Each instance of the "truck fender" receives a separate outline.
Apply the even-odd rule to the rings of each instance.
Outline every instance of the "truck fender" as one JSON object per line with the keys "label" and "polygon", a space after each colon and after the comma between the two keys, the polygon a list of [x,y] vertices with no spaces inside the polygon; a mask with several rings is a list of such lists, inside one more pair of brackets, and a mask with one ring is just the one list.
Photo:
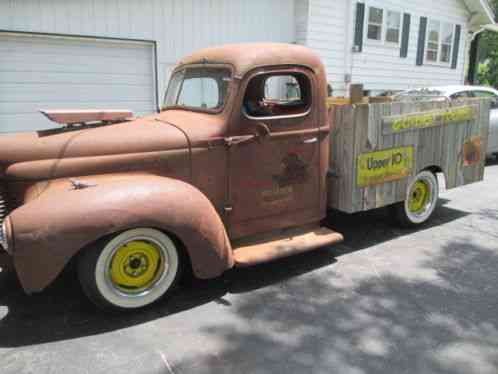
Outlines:
{"label": "truck fender", "polygon": [[445,186],[448,186],[448,183],[447,174],[443,168],[439,165],[435,165],[431,163],[426,163],[428,164],[423,164],[418,167],[417,174],[421,172],[426,170],[430,171],[434,174],[437,175],[437,173],[442,173],[444,178],[445,184]]}
{"label": "truck fender", "polygon": [[92,185],[92,177],[82,178],[80,188],[75,188],[74,181],[65,181],[67,188],[57,188],[52,191],[48,190],[35,199],[13,211],[9,217],[13,237],[14,247],[13,257],[16,270],[24,290],[28,293],[41,291],[55,279],[74,255],[92,243],[108,235],[127,229],[139,227],[152,227],[174,235],[182,242],[190,258],[194,275],[204,279],[216,277],[233,265],[232,250],[225,228],[216,210],[204,194],[192,185],[175,179],[149,175],[135,175],[128,178],[113,179],[97,178],[99,182]]}

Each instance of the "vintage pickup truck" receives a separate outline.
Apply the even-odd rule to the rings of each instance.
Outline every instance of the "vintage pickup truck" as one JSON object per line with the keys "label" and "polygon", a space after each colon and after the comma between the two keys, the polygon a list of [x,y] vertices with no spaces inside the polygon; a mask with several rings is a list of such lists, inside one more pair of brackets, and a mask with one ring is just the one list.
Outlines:
{"label": "vintage pickup truck", "polygon": [[154,302],[171,290],[182,269],[189,268],[197,278],[214,278],[231,268],[249,266],[341,242],[342,235],[320,225],[330,208],[353,212],[389,205],[397,218],[406,225],[423,224],[431,215],[439,198],[436,172],[445,172],[447,188],[482,180],[484,161],[479,152],[487,137],[486,103],[449,104],[445,103],[328,105],[326,73],[318,56],[302,46],[279,44],[243,44],[204,49],[185,58],[173,72],[160,113],[133,119],[128,111],[43,111],[52,120],[63,125],[50,130],[0,137],[0,245],[11,255],[19,279],[27,294],[41,291],[54,281],[71,260],[76,261],[79,279],[87,296],[100,307],[121,310],[137,309]]}

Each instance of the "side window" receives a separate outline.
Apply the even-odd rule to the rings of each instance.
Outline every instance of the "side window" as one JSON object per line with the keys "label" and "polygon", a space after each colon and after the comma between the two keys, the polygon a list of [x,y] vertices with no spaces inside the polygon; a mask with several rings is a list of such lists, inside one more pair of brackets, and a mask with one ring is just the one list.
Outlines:
{"label": "side window", "polygon": [[292,74],[268,74],[255,76],[250,81],[247,87],[243,105],[246,116],[259,118],[264,117],[274,117],[297,116],[307,114],[311,104],[311,83],[306,75],[299,73]]}
{"label": "side window", "polygon": [[494,109],[498,109],[498,96],[491,92],[487,91],[473,91],[473,93],[474,97],[481,98],[488,98],[492,99],[491,104],[491,108]]}
{"label": "side window", "polygon": [[471,97],[472,96],[468,93],[470,92],[462,91],[464,92],[459,92],[452,95],[451,94],[451,99],[453,100],[466,99]]}
{"label": "side window", "polygon": [[484,91],[473,91],[473,95],[476,97],[481,98],[496,98],[496,97],[492,92]]}

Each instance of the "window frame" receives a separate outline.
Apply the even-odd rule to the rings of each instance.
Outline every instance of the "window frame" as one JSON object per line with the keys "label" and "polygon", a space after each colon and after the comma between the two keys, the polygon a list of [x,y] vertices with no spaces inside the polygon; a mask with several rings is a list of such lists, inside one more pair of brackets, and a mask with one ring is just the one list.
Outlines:
{"label": "window frame", "polygon": [[[373,4],[367,4],[366,6],[367,10],[366,11],[364,31],[364,39],[367,45],[369,44],[371,45],[384,46],[396,48],[400,47],[402,41],[403,27],[403,18],[406,13],[399,9],[387,8],[379,5]],[[399,16],[399,29],[398,40],[397,42],[389,41],[387,39],[388,21],[388,17],[389,13],[397,13]],[[379,9],[382,10],[382,24],[370,22],[370,16],[371,8]],[[369,25],[381,26],[381,32],[380,39],[371,39],[368,35],[368,31]]]}
{"label": "window frame", "polygon": [[[249,76],[243,88],[242,102],[240,102],[242,115],[247,119],[254,121],[269,121],[287,119],[303,118],[309,116],[312,111],[314,105],[315,97],[314,89],[315,85],[313,77],[305,71],[300,69],[298,70],[285,70],[263,71],[253,74]],[[247,111],[244,104],[247,89],[252,79],[264,75],[268,76],[265,80],[273,76],[284,76],[286,75],[293,76],[297,74],[301,74],[308,79],[310,87],[309,98],[310,96],[310,101],[306,110],[302,113],[285,115],[269,116],[251,116]]]}
{"label": "window frame", "polygon": [[[491,91],[479,89],[476,89],[471,91],[472,97],[477,98],[481,98],[489,99],[491,102],[491,110],[498,110],[498,93]],[[492,95],[488,97],[476,95],[476,93],[486,93]]]}
{"label": "window frame", "polygon": [[[384,40],[386,44],[398,46],[402,43],[401,42],[403,30],[403,19],[404,13],[400,11],[389,9],[387,9],[386,12],[385,31]],[[387,40],[388,24],[388,18],[389,13],[397,13],[399,16],[399,26],[398,31],[399,29],[398,37],[398,41],[396,42],[391,41]]]}
{"label": "window frame", "polygon": [[[375,43],[382,43],[384,39],[385,21],[385,11],[382,7],[378,7],[373,5],[369,5],[367,6],[366,27],[365,26],[366,34],[366,40]],[[379,23],[374,23],[370,21],[370,16],[372,8],[374,8],[382,11],[382,21],[379,25]],[[380,31],[380,39],[375,39],[369,38],[369,25],[380,26],[381,30]]]}
{"label": "window frame", "polygon": [[[202,64],[200,63],[195,63],[189,64],[182,65],[178,67],[171,72],[162,102],[161,111],[174,109],[179,110],[177,109],[189,111],[212,114],[218,114],[223,112],[226,108],[232,94],[233,88],[234,74],[234,70],[233,66],[229,64],[215,63]],[[187,106],[179,105],[165,106],[166,97],[168,93],[170,86],[172,83],[172,77],[177,73],[185,70],[190,68],[202,68],[225,69],[230,72],[230,80],[228,85],[226,94],[225,99],[221,107],[212,109]],[[183,87],[183,80],[181,84]],[[181,90],[177,93],[180,94]]]}
{"label": "window frame", "polygon": [[[452,94],[451,93],[450,100],[462,100],[469,99],[474,97],[472,91],[464,90],[456,92]],[[460,96],[462,95],[467,95],[465,96]]]}
{"label": "window frame", "polygon": [[[470,91],[474,97],[479,98],[493,98],[498,99],[498,95],[491,91],[484,90],[480,89],[477,89]],[[480,93],[489,94],[489,96],[484,95],[482,96],[479,95]]]}
{"label": "window frame", "polygon": [[[453,54],[455,46],[456,23],[448,22],[437,19],[432,18],[428,18],[427,23],[427,29],[426,36],[424,44],[425,49],[424,54],[424,64],[442,67],[447,67],[451,68],[452,64]],[[430,40],[430,26],[431,22],[438,22],[439,26],[438,35],[437,60],[435,61],[428,59],[429,46]],[[450,25],[452,30],[451,37],[451,43],[449,44],[443,42],[443,30],[446,25]],[[441,61],[443,45],[450,45],[449,58],[448,62]],[[429,50],[433,50],[432,48]]]}

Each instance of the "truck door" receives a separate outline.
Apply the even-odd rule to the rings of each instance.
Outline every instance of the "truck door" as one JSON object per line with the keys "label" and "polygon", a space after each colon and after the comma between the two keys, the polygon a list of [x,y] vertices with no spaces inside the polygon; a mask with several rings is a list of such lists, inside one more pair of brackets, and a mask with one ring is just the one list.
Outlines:
{"label": "truck door", "polygon": [[242,109],[234,112],[230,126],[230,133],[235,143],[229,147],[229,191],[230,237],[236,238],[285,227],[297,226],[320,220],[320,149],[319,145],[323,138],[318,121],[316,97],[316,83],[313,73],[304,68],[258,70],[242,81],[237,105]]}

